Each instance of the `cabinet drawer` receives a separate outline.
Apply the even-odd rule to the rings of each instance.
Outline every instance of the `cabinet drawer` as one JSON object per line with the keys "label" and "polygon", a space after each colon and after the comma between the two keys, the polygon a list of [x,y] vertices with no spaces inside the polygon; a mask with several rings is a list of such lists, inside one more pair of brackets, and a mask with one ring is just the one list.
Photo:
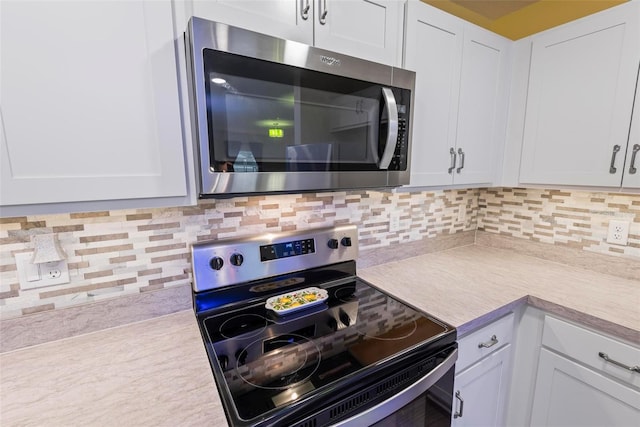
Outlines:
{"label": "cabinet drawer", "polygon": [[601,357],[600,353],[606,354],[610,359],[630,367],[635,366],[640,366],[640,348],[638,348],[550,316],[545,316],[542,345],[592,368],[612,376],[636,387],[640,387],[640,372],[634,372],[619,366]]}
{"label": "cabinet drawer", "polygon": [[[511,342],[512,338],[514,316],[511,312],[510,314],[495,321],[470,334],[465,336],[458,341],[459,347],[459,356],[456,365],[457,373],[498,349]],[[491,340],[494,335],[496,340]]]}

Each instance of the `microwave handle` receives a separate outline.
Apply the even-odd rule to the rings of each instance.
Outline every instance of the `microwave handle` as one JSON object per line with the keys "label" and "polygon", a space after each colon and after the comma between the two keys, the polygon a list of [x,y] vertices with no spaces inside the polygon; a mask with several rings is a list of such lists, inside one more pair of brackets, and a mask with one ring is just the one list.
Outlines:
{"label": "microwave handle", "polygon": [[382,88],[383,97],[388,113],[389,118],[388,127],[388,132],[384,150],[378,165],[379,169],[384,170],[388,169],[394,154],[397,142],[398,134],[398,121],[399,121],[396,101],[393,93],[390,88]]}

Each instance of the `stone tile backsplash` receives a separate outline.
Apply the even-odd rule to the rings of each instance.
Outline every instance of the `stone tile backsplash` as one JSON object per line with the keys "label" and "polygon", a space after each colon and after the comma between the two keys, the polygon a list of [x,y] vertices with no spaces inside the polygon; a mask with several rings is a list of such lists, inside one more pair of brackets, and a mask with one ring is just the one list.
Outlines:
{"label": "stone tile backsplash", "polygon": [[[476,230],[479,190],[451,190],[447,191],[402,193],[371,191],[355,191],[290,195],[256,196],[202,201],[195,207],[129,210],[8,218],[0,218],[0,318],[13,318],[33,313],[80,305],[109,298],[183,285],[190,283],[190,244],[199,240],[216,239],[350,223],[358,225],[361,251],[399,243]],[[19,288],[14,253],[32,251],[30,237],[39,233],[56,233],[67,256],[71,279],[68,284],[24,290]],[[399,217],[399,231],[389,231],[391,212]]]}
{"label": "stone tile backsplash", "polygon": [[[515,188],[492,188],[482,190],[479,197],[478,230],[540,242],[569,247],[594,253],[635,258],[640,258],[640,194],[632,194]],[[628,245],[623,246],[607,243],[608,224],[611,219],[621,220],[631,222]],[[640,262],[637,275],[640,279]]]}
{"label": "stone tile backsplash", "polygon": [[[82,305],[90,302],[190,284],[190,244],[197,241],[352,223],[358,226],[361,252],[405,242],[418,241],[477,230],[596,253],[640,260],[640,195],[576,191],[511,188],[402,192],[358,191],[243,197],[202,201],[195,207],[127,210],[9,218],[0,218],[0,319],[16,318],[28,314]],[[20,288],[17,276],[14,253],[32,251],[30,236],[41,233],[56,233],[68,258],[71,280],[68,284],[24,290]],[[606,243],[608,222],[612,219],[628,220],[631,224],[628,246],[619,246]],[[399,231],[389,231],[392,213],[398,219]]]}

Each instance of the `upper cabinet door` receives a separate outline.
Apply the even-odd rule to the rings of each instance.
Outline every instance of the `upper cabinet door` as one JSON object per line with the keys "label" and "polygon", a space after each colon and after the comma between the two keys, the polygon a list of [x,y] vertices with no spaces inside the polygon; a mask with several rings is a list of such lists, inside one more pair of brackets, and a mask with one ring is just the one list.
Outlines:
{"label": "upper cabinet door", "polygon": [[188,7],[190,3],[193,10],[187,12],[187,16],[195,16],[247,29],[276,37],[312,45],[313,43],[314,0],[194,0],[186,3],[182,0],[177,4]]}
{"label": "upper cabinet door", "polygon": [[625,4],[542,33],[532,38],[532,51],[520,178],[521,183],[611,186],[621,186],[623,168],[640,54],[640,2],[632,1]]}
{"label": "upper cabinet door", "polygon": [[393,65],[400,65],[399,52],[401,52],[402,34],[403,2],[394,0],[315,0],[314,45],[317,47],[377,62]]}
{"label": "upper cabinet door", "polygon": [[508,97],[509,69],[508,54],[511,41],[471,24],[465,26],[464,35],[464,43],[458,107],[458,125],[456,143],[458,165],[455,172],[454,183],[463,184],[492,183],[496,176],[496,169],[500,161],[505,135]]}
{"label": "upper cabinet door", "polygon": [[635,103],[633,111],[633,115],[629,135],[629,139],[626,156],[626,161],[623,173],[623,188],[629,188],[640,189],[640,71],[639,69],[638,84],[636,88]]}
{"label": "upper cabinet door", "polygon": [[0,202],[3,206],[85,201],[186,196],[185,162],[179,106],[171,3],[167,1],[116,2],[112,1],[90,2],[47,1],[41,2],[3,1],[1,19],[2,58],[0,151],[2,171]]}
{"label": "upper cabinet door", "polygon": [[494,180],[503,147],[508,98],[509,68],[508,54],[511,41],[418,1],[409,1],[407,7],[407,16],[405,44],[405,67],[417,72],[413,119],[411,170],[411,186],[437,186],[457,184],[490,184]]}
{"label": "upper cabinet door", "polygon": [[452,184],[455,171],[454,157],[457,125],[457,115],[463,42],[463,21],[455,17],[423,3],[410,1],[407,5],[404,67],[417,72],[413,111],[411,166],[411,186],[431,186]]}

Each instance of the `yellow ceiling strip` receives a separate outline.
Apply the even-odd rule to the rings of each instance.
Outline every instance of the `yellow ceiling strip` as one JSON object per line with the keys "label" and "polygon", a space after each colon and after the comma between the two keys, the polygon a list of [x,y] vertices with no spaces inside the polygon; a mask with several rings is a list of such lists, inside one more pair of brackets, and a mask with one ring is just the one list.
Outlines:
{"label": "yellow ceiling strip", "polygon": [[512,40],[516,40],[574,20],[626,2],[628,0],[594,0],[590,1],[580,0],[541,0],[526,7],[497,19],[487,28]]}
{"label": "yellow ceiling strip", "polygon": [[627,0],[541,0],[527,5],[520,9],[494,20],[490,20],[486,17],[449,0],[421,0],[426,3],[513,40],[519,39],[600,11],[626,2]]}

